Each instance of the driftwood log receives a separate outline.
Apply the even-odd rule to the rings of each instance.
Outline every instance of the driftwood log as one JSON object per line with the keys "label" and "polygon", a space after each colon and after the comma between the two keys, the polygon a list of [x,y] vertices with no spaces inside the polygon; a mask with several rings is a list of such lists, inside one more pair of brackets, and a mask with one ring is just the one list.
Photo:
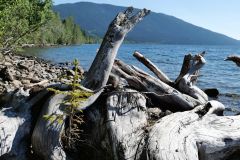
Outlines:
{"label": "driftwood log", "polygon": [[[131,17],[133,9],[129,8],[123,13],[119,13],[110,25],[99,50],[85,78],[81,81],[82,89],[95,93],[75,109],[82,112],[85,124],[76,124],[82,131],[79,140],[74,144],[75,148],[71,150],[66,148],[64,138],[67,127],[68,117],[64,112],[66,96],[62,94],[54,95],[44,88],[47,81],[39,82],[33,85],[29,85],[25,88],[20,88],[1,97],[0,126],[0,134],[1,142],[0,159],[26,160],[31,159],[58,160],[75,159],[83,159],[96,160],[100,159],[113,160],[201,160],[224,160],[239,157],[240,145],[240,116],[223,116],[224,105],[217,101],[209,101],[206,94],[196,86],[197,78],[199,71],[205,64],[204,54],[190,55],[185,56],[179,76],[173,81],[154,64],[138,52],[134,52],[134,56],[154,73],[155,77],[136,67],[115,59],[119,48],[126,34],[150,12],[144,9]],[[63,117],[63,123],[45,120],[43,115],[57,115]],[[58,82],[55,87],[67,91],[72,89]],[[43,89],[33,92],[39,84]],[[5,68],[4,73],[9,73]],[[11,82],[11,76],[7,75]]]}
{"label": "driftwood log", "polygon": [[43,90],[35,96],[29,100],[29,90],[25,90],[21,88],[12,93],[8,93],[5,100],[6,102],[3,108],[0,112],[0,121],[1,119],[0,128],[1,126],[0,137],[1,141],[0,145],[1,149],[0,153],[0,157],[4,159],[27,159],[27,155],[29,151],[29,136],[33,127],[34,120],[35,116],[31,113],[35,106],[36,108],[41,106],[41,102],[45,97],[47,95],[47,91]]}
{"label": "driftwood log", "polygon": [[171,107],[175,107],[180,110],[188,110],[193,108],[200,104],[201,103],[197,100],[191,97],[182,93],[156,78],[148,74],[136,67],[128,65],[119,60],[117,60],[114,67],[113,66],[113,71],[116,75],[126,79],[130,87],[133,87],[138,90],[152,93],[152,94],[164,104],[168,105]]}
{"label": "driftwood log", "polygon": [[136,51],[137,52],[134,52],[133,56],[135,57],[147,67],[163,82],[170,85],[173,83],[168,77],[168,76],[164,74],[161,70],[148,59],[146,58],[140,53]]}
{"label": "driftwood log", "polygon": [[140,11],[136,14],[132,16],[131,15],[133,11],[133,7],[129,7],[124,13],[120,12],[112,22],[109,26],[108,30],[105,36],[98,52],[85,78],[82,82],[82,85],[86,87],[87,88],[95,90],[105,86],[108,80],[114,60],[117,54],[118,50],[124,39],[127,33],[140,21],[147,15],[148,15],[150,11],[145,9],[144,9]]}
{"label": "driftwood log", "polygon": [[[10,101],[5,108],[1,110],[0,117],[1,122],[0,125],[1,129],[0,133],[1,143],[1,147],[0,156],[2,156],[6,158],[13,156],[19,155],[21,159],[22,158],[25,158],[26,152],[26,147],[27,143],[22,142],[23,138],[30,133],[30,128],[31,128],[30,124],[31,120],[30,107],[26,102],[26,99],[29,95],[28,91],[25,92],[23,89],[21,89],[15,93],[11,96],[13,98],[7,99]],[[19,112],[14,111],[18,108]]]}
{"label": "driftwood log", "polygon": [[194,57],[192,57],[190,61],[187,62],[191,63],[186,65],[189,66],[187,73],[179,80],[178,87],[179,91],[180,91],[191,96],[192,97],[199,100],[202,104],[206,103],[208,100],[208,96],[200,89],[196,86],[193,84],[197,82],[196,81],[198,75],[197,74],[199,73],[199,69],[203,67],[203,66],[206,62],[202,55],[197,55]]}
{"label": "driftwood log", "polygon": [[152,128],[149,134],[148,149],[149,159],[170,160],[181,160],[185,159],[190,160],[197,160],[201,159],[212,160],[223,160],[230,159],[232,155],[239,152],[240,137],[239,122],[239,116],[218,116],[214,114],[208,114],[208,108],[204,108],[199,109],[199,108],[190,111],[175,113],[171,115],[165,117],[158,121]]}
{"label": "driftwood log", "polygon": [[229,56],[224,60],[227,61],[231,61],[235,63],[239,68],[240,66],[240,56],[235,55],[231,55]]}

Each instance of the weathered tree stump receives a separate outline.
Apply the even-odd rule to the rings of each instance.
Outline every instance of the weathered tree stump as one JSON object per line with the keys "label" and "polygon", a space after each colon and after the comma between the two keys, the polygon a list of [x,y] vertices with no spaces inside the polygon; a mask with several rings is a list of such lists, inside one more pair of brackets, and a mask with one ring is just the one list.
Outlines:
{"label": "weathered tree stump", "polygon": [[[88,89],[97,91],[97,92],[86,101],[79,106],[78,110],[85,110],[95,102],[102,92],[107,83],[112,67],[115,58],[118,50],[126,35],[133,27],[147,15],[149,14],[149,10],[144,9],[140,11],[136,14],[132,16],[130,16],[133,10],[130,6],[124,13],[120,12],[115,18],[109,26],[108,30],[104,38],[100,48],[86,76],[82,81],[81,84]],[[34,150],[37,150],[37,154],[46,159],[58,160],[59,159],[66,159],[66,154],[61,145],[61,136],[64,129],[64,125],[58,125],[56,121],[50,125],[50,123],[43,120],[42,117],[45,114],[50,115],[59,114],[63,114],[60,110],[58,105],[63,102],[63,98],[58,98],[55,96],[49,100],[48,104],[45,105],[38,121],[34,130],[32,140]],[[64,117],[65,122],[66,117]]]}
{"label": "weathered tree stump", "polygon": [[138,159],[142,156],[143,149],[145,141],[145,129],[148,123],[148,118],[146,112],[147,108],[146,107],[146,101],[145,97],[141,94],[135,91],[131,90],[123,90],[125,91],[115,92],[110,95],[107,100],[107,127],[109,135],[109,140],[110,142],[114,160],[123,159],[127,159],[131,160]]}
{"label": "weathered tree stump", "polygon": [[206,62],[202,55],[196,55],[195,57],[191,57],[191,59],[186,63],[190,63],[185,65],[189,66],[187,73],[180,79],[177,85],[177,87],[179,90],[180,91],[191,96],[192,97],[198,100],[203,104],[207,104],[206,103],[208,100],[208,96],[200,89],[196,86],[193,84],[197,82],[196,81],[198,75],[199,69],[203,67],[203,66]]}

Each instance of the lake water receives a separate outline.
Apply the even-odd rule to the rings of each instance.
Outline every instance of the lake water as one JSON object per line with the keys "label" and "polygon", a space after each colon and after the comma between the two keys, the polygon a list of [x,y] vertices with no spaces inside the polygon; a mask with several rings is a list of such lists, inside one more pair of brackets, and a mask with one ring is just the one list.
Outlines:
{"label": "lake water", "polygon": [[[131,64],[141,68],[150,73],[147,68],[135,59],[132,55],[134,51],[138,51],[148,58],[154,63],[163,71],[173,80],[177,77],[181,69],[183,59],[185,54],[190,53],[196,54],[203,51],[207,51],[206,52],[205,58],[207,62],[205,66],[201,70],[199,79],[197,85],[201,88],[216,88],[220,91],[221,95],[219,98],[219,101],[223,102],[226,107],[230,107],[239,111],[240,109],[240,67],[237,67],[233,62],[225,61],[224,60],[228,55],[232,54],[236,54],[240,55],[240,46],[224,46],[202,45],[167,45],[145,44],[123,44],[120,49],[117,58],[118,58],[129,64]],[[97,49],[99,48],[99,44],[88,44],[90,45],[71,46],[67,46],[51,48],[33,49],[27,49],[23,54],[27,55],[31,55],[52,61],[53,63],[66,62],[70,62],[76,58],[80,61],[81,66],[86,70],[89,68],[96,54]]]}

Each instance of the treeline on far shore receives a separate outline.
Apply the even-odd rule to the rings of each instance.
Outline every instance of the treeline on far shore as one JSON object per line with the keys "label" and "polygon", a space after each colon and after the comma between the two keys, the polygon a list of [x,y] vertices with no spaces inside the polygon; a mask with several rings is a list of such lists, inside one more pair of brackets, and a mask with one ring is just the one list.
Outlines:
{"label": "treeline on far shore", "polygon": [[80,28],[80,26],[74,23],[74,21],[73,17],[69,17],[63,20],[62,21],[58,13],[54,13],[51,18],[51,20],[47,21],[48,22],[37,30],[37,31],[33,32],[27,36],[22,40],[23,44],[34,44],[37,46],[61,45],[81,44],[86,43],[96,43],[101,40],[100,39],[96,37],[88,35],[84,30]]}
{"label": "treeline on far shore", "polygon": [[11,0],[7,1],[1,1],[0,4],[0,52],[5,51],[13,51],[23,46],[40,46],[63,45],[67,45],[89,43],[96,43],[102,40],[97,37],[89,35],[78,25],[74,23],[74,19],[71,17],[62,20],[59,15],[52,10],[52,6],[53,4],[52,0]]}

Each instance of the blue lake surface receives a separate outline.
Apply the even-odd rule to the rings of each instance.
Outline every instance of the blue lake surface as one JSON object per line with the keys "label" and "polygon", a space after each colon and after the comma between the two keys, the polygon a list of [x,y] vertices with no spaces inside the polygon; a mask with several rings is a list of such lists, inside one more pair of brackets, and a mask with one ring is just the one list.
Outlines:
{"label": "blue lake surface", "polygon": [[[232,54],[236,54],[240,55],[240,46],[225,46],[203,45],[171,45],[149,44],[123,44],[119,50],[117,58],[120,59],[129,64],[131,64],[141,68],[150,73],[151,73],[148,69],[135,59],[132,55],[134,51],[138,51],[148,58],[154,63],[163,71],[173,80],[177,77],[181,69],[182,63],[184,56],[189,53],[196,54],[203,51],[207,51],[206,52],[205,58],[207,62],[205,66],[201,70],[199,79],[197,85],[201,88],[217,88],[223,96],[219,98],[226,106],[239,110],[240,104],[239,100],[240,96],[240,82],[239,84],[240,76],[240,67],[237,67],[233,62],[225,61],[224,60],[228,55]],[[52,61],[53,63],[66,62],[70,62],[76,58],[80,61],[81,66],[86,70],[89,68],[96,54],[97,49],[101,46],[98,44],[85,44],[87,45],[71,46],[66,46],[49,48],[33,49],[27,49],[23,54],[27,55],[31,55]]]}

